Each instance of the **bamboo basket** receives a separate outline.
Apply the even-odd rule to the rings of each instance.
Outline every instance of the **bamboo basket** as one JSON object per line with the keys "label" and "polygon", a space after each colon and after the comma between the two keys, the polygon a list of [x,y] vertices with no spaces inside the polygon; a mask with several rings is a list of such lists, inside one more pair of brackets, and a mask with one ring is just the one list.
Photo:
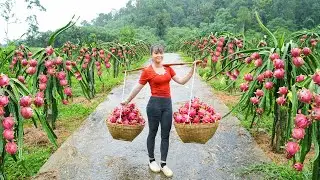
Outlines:
{"label": "bamboo basket", "polygon": [[116,123],[112,123],[108,121],[106,121],[107,126],[110,133],[113,138],[119,140],[128,141],[132,142],[142,131],[145,125],[125,125]]}
{"label": "bamboo basket", "polygon": [[178,123],[174,122],[174,125],[177,132],[182,142],[187,143],[194,143],[205,144],[208,140],[212,138],[216,131],[219,125],[219,123],[218,121],[214,123],[208,123],[192,124]]}

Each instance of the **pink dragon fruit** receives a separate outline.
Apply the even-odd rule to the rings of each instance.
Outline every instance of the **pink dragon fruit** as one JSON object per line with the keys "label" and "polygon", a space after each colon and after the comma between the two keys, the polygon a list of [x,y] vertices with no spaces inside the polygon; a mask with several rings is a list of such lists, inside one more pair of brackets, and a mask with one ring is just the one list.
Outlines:
{"label": "pink dragon fruit", "polygon": [[23,96],[20,100],[20,106],[27,107],[29,107],[32,103],[32,98],[29,96]]}
{"label": "pink dragon fruit", "polygon": [[278,105],[283,106],[286,102],[286,98],[283,96],[281,96],[277,98],[276,101]]}
{"label": "pink dragon fruit", "polygon": [[310,55],[312,52],[310,48],[309,47],[305,47],[302,49],[302,53],[306,56]]}
{"label": "pink dragon fruit", "polygon": [[249,87],[248,83],[241,83],[240,86],[240,90],[243,92],[247,91],[249,88]]}
{"label": "pink dragon fruit", "polygon": [[8,76],[4,74],[0,74],[0,87],[5,87],[9,85],[9,80]]}
{"label": "pink dragon fruit", "polygon": [[306,128],[308,127],[310,123],[307,117],[303,114],[300,113],[296,115],[295,120],[295,126],[299,128]]}
{"label": "pink dragon fruit", "polygon": [[265,94],[264,93],[263,90],[259,89],[257,89],[255,93],[256,96],[261,97]]}
{"label": "pink dragon fruit", "polygon": [[300,75],[296,77],[296,82],[300,82],[304,81],[304,77],[305,79],[304,75]]}
{"label": "pink dragon fruit", "polygon": [[278,69],[277,68],[274,72],[274,74],[273,74],[275,78],[279,79],[283,79],[285,74],[285,70],[282,68]]}
{"label": "pink dragon fruit", "polygon": [[304,58],[298,57],[294,57],[292,63],[293,61],[293,63],[296,67],[300,67],[306,62],[302,59]]}
{"label": "pink dragon fruit", "polygon": [[320,71],[317,71],[312,77],[313,81],[315,84],[320,85]]}
{"label": "pink dragon fruit", "polygon": [[4,107],[8,105],[9,101],[9,97],[7,96],[0,96],[0,106]]}
{"label": "pink dragon fruit", "polygon": [[310,104],[313,97],[312,92],[311,94],[310,90],[304,88],[298,92],[298,96],[299,100],[300,101],[304,103]]}
{"label": "pink dragon fruit", "polygon": [[269,82],[271,81],[265,83],[265,87],[268,91],[269,90],[273,88],[273,82]]}
{"label": "pink dragon fruit", "polygon": [[276,53],[274,53],[271,55],[270,56],[271,61],[274,61],[276,59],[280,59],[280,56]]}
{"label": "pink dragon fruit", "polygon": [[15,123],[13,117],[11,116],[7,117],[5,117],[2,121],[2,125],[4,129],[12,129]]}
{"label": "pink dragon fruit", "polygon": [[301,49],[299,48],[292,48],[291,51],[291,55],[292,57],[296,57],[300,56],[301,52]]}
{"label": "pink dragon fruit", "polygon": [[313,107],[311,113],[312,118],[316,120],[320,120],[320,107]]}
{"label": "pink dragon fruit", "polygon": [[264,77],[267,78],[272,78],[273,74],[274,73],[270,70],[268,70],[264,72]]}
{"label": "pink dragon fruit", "polygon": [[17,146],[15,142],[7,142],[5,146],[5,149],[7,153],[12,155],[16,153],[17,149]]}
{"label": "pink dragon fruit", "polygon": [[280,87],[278,93],[282,95],[286,95],[288,92],[288,88],[284,86],[282,87]]}
{"label": "pink dragon fruit", "polygon": [[290,158],[294,156],[300,149],[299,144],[295,142],[288,142],[286,146],[286,151],[288,155],[288,158]]}
{"label": "pink dragon fruit", "polygon": [[298,139],[303,139],[305,135],[305,129],[303,128],[294,128],[292,132],[292,137],[295,139],[300,140]]}
{"label": "pink dragon fruit", "polygon": [[298,171],[302,171],[303,169],[303,164],[299,162],[298,162],[293,165],[294,169],[296,169]]}
{"label": "pink dragon fruit", "polygon": [[259,100],[258,97],[251,97],[250,100],[254,105],[259,104]]}
{"label": "pink dragon fruit", "polygon": [[275,59],[273,62],[274,67],[277,69],[285,68],[284,67],[285,64],[283,60],[279,59]]}
{"label": "pink dragon fruit", "polygon": [[11,129],[5,129],[3,132],[3,137],[9,141],[10,141],[14,139],[14,131]]}

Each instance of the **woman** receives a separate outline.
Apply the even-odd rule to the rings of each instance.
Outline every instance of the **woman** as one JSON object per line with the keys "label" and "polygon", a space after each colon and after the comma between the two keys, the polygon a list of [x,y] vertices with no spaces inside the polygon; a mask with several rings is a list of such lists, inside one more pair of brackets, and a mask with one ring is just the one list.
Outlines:
{"label": "woman", "polygon": [[[149,127],[149,132],[147,140],[147,146],[149,158],[149,168],[154,172],[158,172],[162,171],[167,177],[171,177],[173,174],[172,170],[166,165],[166,162],[169,144],[169,137],[172,124],[172,106],[170,90],[170,80],[172,79],[177,83],[182,85],[189,81],[193,74],[194,64],[202,62],[199,60],[194,62],[192,67],[189,73],[183,78],[177,77],[175,72],[170,66],[166,67],[162,65],[164,49],[162,45],[155,45],[150,48],[152,59],[152,63],[147,67],[143,71],[137,84],[133,89],[128,97],[120,104],[124,105],[128,104],[140,91],[148,81],[151,89],[151,96],[148,103],[147,108],[148,123]],[[161,126],[161,145],[160,149],[161,153],[161,161],[160,166],[155,162],[154,154],[155,138],[158,130],[159,122]]]}

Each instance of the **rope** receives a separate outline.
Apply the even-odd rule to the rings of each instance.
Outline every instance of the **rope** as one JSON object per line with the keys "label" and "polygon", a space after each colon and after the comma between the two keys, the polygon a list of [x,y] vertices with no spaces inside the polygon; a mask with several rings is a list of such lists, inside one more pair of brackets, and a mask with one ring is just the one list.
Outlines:
{"label": "rope", "polygon": [[[126,82],[126,78],[127,72],[125,69],[124,76],[124,83],[123,87],[122,92],[121,102],[123,102],[125,88]],[[119,117],[118,122],[121,122],[121,118],[123,110],[123,106],[121,104],[120,113],[120,119]]]}
{"label": "rope", "polygon": [[[189,122],[190,111],[191,107],[191,102],[193,95],[194,80],[195,76],[196,67],[196,63],[195,62],[194,67],[192,78],[191,91],[190,95],[189,106],[188,113],[187,122]],[[190,123],[191,125],[191,122]]]}

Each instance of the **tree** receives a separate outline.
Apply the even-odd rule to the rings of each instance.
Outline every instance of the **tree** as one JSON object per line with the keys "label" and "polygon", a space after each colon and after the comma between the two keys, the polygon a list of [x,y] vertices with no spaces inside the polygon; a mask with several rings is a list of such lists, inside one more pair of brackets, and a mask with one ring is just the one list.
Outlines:
{"label": "tree", "polygon": [[252,23],[252,18],[250,10],[246,7],[242,7],[244,6],[240,7],[238,11],[237,12],[237,17],[236,21],[237,19],[238,28],[240,31],[240,28],[244,30],[246,30],[248,27],[250,23],[251,21]]}
{"label": "tree", "polygon": [[135,32],[133,28],[134,27],[126,26],[120,29],[120,38],[119,36],[120,43],[129,42],[133,42],[135,38]]}
{"label": "tree", "polygon": [[91,25],[87,20],[83,20],[80,24],[83,26],[91,26]]}
{"label": "tree", "polygon": [[214,28],[215,28],[214,30],[219,32],[224,31],[229,31],[234,32],[235,30],[235,25],[233,21],[234,20],[231,15],[231,10],[229,9],[223,8],[219,8],[221,9],[218,9],[216,14],[215,16],[215,20],[213,24]]}
{"label": "tree", "polygon": [[95,26],[102,26],[106,25],[109,21],[113,19],[113,17],[111,13],[106,14],[102,13],[99,13],[97,19],[96,17],[93,21],[92,19],[92,24]]}
{"label": "tree", "polygon": [[170,14],[164,9],[163,8],[162,13],[158,14],[157,15],[155,21],[157,31],[156,32],[158,36],[162,39],[163,39],[163,36],[164,38],[166,28],[170,20]]}
{"label": "tree", "polygon": [[5,36],[5,40],[8,44],[9,39],[8,35],[9,31],[9,26],[10,24],[19,22],[18,18],[17,18],[15,13],[12,11],[13,7],[13,4],[15,4],[15,1],[10,0],[6,0],[5,2],[0,4],[1,12],[1,17],[3,17],[6,23],[6,26],[4,30],[6,37]]}
{"label": "tree", "polygon": [[[9,35],[8,37],[9,31],[9,26],[10,24],[19,23],[20,21],[16,16],[16,15],[13,11],[14,6],[16,3],[16,1],[14,0],[5,0],[5,2],[1,3],[0,4],[0,9],[1,17],[5,19],[6,25],[5,30],[4,30],[6,35],[5,40],[8,44],[9,39]],[[38,24],[37,20],[36,15],[32,14],[32,15],[27,16],[25,20],[28,23],[29,27],[29,28],[25,34],[28,35],[36,35],[34,34],[38,33]],[[38,7],[40,11],[46,11],[46,9],[40,4],[39,0],[25,0],[27,8],[28,9],[33,9],[34,7]]]}

